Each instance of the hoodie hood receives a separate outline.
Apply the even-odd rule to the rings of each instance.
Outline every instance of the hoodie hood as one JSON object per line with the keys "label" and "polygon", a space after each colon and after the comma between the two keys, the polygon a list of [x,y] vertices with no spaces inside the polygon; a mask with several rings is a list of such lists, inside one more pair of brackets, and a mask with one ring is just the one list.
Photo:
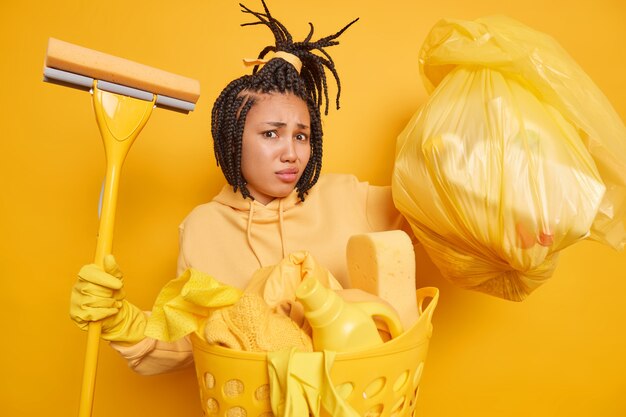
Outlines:
{"label": "hoodie hood", "polygon": [[237,210],[244,211],[250,210],[251,204],[255,206],[254,211],[265,212],[268,214],[272,212],[277,213],[280,205],[285,212],[302,202],[298,199],[297,192],[295,189],[287,196],[283,198],[277,198],[273,200],[266,205],[261,204],[257,201],[250,198],[244,198],[240,192],[234,192],[233,187],[229,185],[225,185],[220,192],[212,200]]}
{"label": "hoodie hood", "polygon": [[294,189],[289,195],[283,198],[277,198],[264,205],[250,198],[244,198],[240,192],[234,192],[232,186],[226,184],[221,191],[213,200],[214,201],[232,208],[247,217],[246,227],[247,241],[250,248],[259,263],[259,267],[263,267],[268,265],[264,265],[255,247],[254,225],[258,224],[277,223],[282,251],[282,258],[287,257],[285,239],[284,213],[292,209],[303,202],[299,201],[297,190]]}

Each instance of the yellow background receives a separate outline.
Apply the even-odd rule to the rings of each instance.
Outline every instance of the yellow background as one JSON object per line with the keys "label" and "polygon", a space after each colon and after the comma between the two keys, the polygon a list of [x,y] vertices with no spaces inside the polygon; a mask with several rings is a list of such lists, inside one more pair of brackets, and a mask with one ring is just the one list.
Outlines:
{"label": "yellow background", "polygon": [[[243,73],[241,58],[252,57],[271,40],[264,28],[238,26],[248,19],[240,13],[236,1],[194,1],[62,0],[47,2],[4,0],[0,3],[0,159],[0,232],[2,236],[0,250],[0,416],[70,416],[76,414],[86,337],[68,319],[68,295],[80,265],[92,261],[98,220],[96,210],[105,161],[88,93],[41,82],[47,38],[51,36],[199,79],[203,88],[197,111],[187,115],[156,109],[127,159],[121,183],[114,252],[125,273],[128,298],[147,310],[163,284],[174,276],[177,251],[177,226],[191,208],[210,199],[224,182],[215,165],[210,138],[210,105],[226,82]],[[420,284],[440,287],[442,299],[434,317],[435,328],[418,403],[421,416],[626,416],[626,255],[587,241],[565,249],[554,277],[523,303],[512,303],[455,288],[438,275],[423,253],[418,251]],[[418,75],[417,52],[429,28],[441,17],[471,19],[488,14],[504,13],[556,38],[604,91],[622,118],[626,120],[626,8],[621,0],[548,1],[456,0],[317,1],[269,0],[272,10],[300,39],[306,34],[308,20],[316,23],[316,33],[326,36],[356,16],[362,19],[341,38],[341,46],[331,49],[343,81],[342,109],[325,118],[325,172],[350,172],[377,185],[389,183],[396,135],[427,96]],[[93,416],[197,416],[201,414],[193,370],[150,378],[134,375],[109,347],[102,343]],[[260,1],[246,0],[248,5],[258,9]]]}

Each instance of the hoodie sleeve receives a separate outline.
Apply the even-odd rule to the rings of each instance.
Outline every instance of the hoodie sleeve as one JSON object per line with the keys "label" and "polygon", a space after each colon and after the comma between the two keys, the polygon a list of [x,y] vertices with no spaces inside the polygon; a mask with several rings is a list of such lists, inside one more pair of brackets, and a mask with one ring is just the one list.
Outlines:
{"label": "hoodie sleeve", "polygon": [[367,219],[373,231],[378,231],[395,230],[399,229],[404,231],[410,236],[413,241],[415,240],[413,233],[407,221],[396,208],[393,203],[391,188],[390,186],[374,186],[367,183],[362,183],[367,185],[366,211]]}
{"label": "hoodie sleeve", "polygon": [[111,342],[110,345],[115,350],[127,361],[129,367],[137,373],[141,375],[155,375],[178,370],[188,367],[193,363],[193,356],[190,338],[186,337],[174,342],[164,342],[147,337],[134,345],[128,346]]}

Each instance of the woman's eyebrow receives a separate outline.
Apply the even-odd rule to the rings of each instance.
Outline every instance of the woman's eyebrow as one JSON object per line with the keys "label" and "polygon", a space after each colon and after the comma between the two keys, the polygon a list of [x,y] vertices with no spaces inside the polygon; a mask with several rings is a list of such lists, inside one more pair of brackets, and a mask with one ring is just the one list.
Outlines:
{"label": "woman's eyebrow", "polygon": [[264,124],[270,125],[276,127],[282,127],[286,126],[286,124],[285,122],[269,121],[265,121]]}
{"label": "woman's eyebrow", "polygon": [[[271,121],[265,121],[264,124],[270,125],[274,127],[283,127],[287,125],[285,122]],[[301,129],[309,129],[310,127],[308,125],[300,123],[297,123],[297,127]]]}

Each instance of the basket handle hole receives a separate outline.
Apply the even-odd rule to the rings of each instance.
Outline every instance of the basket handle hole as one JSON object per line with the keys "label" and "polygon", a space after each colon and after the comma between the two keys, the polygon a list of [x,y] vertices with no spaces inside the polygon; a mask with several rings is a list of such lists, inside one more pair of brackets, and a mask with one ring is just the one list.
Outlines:
{"label": "basket handle hole", "polygon": [[379,417],[382,415],[384,408],[383,404],[377,404],[367,410],[364,416],[371,417]]}
{"label": "basket handle hole", "polygon": [[393,385],[393,391],[396,392],[400,392],[406,385],[409,379],[409,374],[410,374],[409,370],[405,370],[405,371],[401,373],[395,381]]}
{"label": "basket handle hole", "polygon": [[421,378],[423,371],[424,366],[424,362],[420,362],[415,371],[415,373],[413,377],[413,386],[418,386],[421,380]]}
{"label": "basket handle hole", "polygon": [[378,377],[371,382],[367,385],[363,392],[363,398],[366,399],[372,398],[374,397],[383,391],[386,385],[386,377]]}
{"label": "basket handle hole", "polygon": [[335,385],[335,389],[337,393],[342,399],[346,400],[352,393],[354,389],[354,385],[352,382],[348,381],[343,383],[336,386]]}
{"label": "basket handle hole", "polygon": [[227,397],[236,397],[240,395],[244,392],[244,384],[241,380],[237,379],[230,379],[224,384],[223,389],[224,395]]}
{"label": "basket handle hole", "polygon": [[226,415],[228,417],[247,417],[247,412],[244,408],[239,406],[234,406],[236,407],[232,407],[227,410]]}
{"label": "basket handle hole", "polygon": [[209,372],[206,372],[204,375],[204,385],[206,389],[213,389],[215,385],[215,379],[214,375]]}
{"label": "basket handle hole", "polygon": [[211,397],[206,402],[206,415],[217,415],[219,412],[219,403],[216,399]]}
{"label": "basket handle hole", "polygon": [[266,384],[259,386],[255,391],[254,395],[256,400],[259,401],[266,401],[270,399],[270,389],[269,384]]}
{"label": "basket handle hole", "polygon": [[390,413],[390,417],[398,417],[402,415],[402,412],[406,401],[404,396],[401,396],[396,402],[393,406]]}

